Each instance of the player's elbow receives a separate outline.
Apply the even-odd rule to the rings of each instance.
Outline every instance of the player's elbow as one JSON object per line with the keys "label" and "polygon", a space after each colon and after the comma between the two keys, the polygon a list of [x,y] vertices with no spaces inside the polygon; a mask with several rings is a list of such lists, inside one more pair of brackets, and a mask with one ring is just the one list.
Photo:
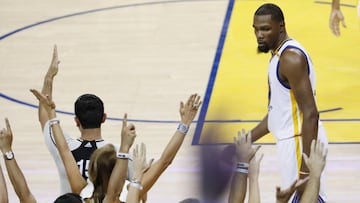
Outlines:
{"label": "player's elbow", "polygon": [[307,120],[315,122],[318,122],[319,118],[319,112],[315,109],[317,108],[313,109],[312,109],[306,112],[305,111],[303,115],[304,117],[304,121],[305,119]]}

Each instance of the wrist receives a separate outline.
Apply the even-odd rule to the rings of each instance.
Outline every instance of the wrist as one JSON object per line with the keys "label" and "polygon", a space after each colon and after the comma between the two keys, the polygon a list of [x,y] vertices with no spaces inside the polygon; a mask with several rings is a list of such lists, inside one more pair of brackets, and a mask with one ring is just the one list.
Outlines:
{"label": "wrist", "polygon": [[139,190],[142,190],[143,188],[142,184],[141,186],[141,181],[138,180],[133,178],[130,182],[130,186],[135,188]]}
{"label": "wrist", "polygon": [[259,176],[257,175],[259,174],[252,174],[249,170],[248,177],[250,180],[254,180],[257,181]]}
{"label": "wrist", "polygon": [[51,120],[56,118],[56,114],[55,109],[52,109],[49,113],[48,111],[48,116],[50,120],[51,118]]}
{"label": "wrist", "polygon": [[14,152],[13,154],[12,150],[7,151],[3,152],[4,159],[7,160],[13,160],[14,158]]}
{"label": "wrist", "polygon": [[8,148],[7,146],[5,149],[4,147],[1,151],[4,156],[6,152],[12,151],[12,148],[10,147]]}
{"label": "wrist", "polygon": [[179,132],[185,135],[186,135],[189,129],[189,125],[185,124],[187,123],[182,122],[180,123],[179,123],[177,128],[177,132]]}
{"label": "wrist", "polygon": [[313,172],[309,174],[309,178],[314,179],[320,179],[321,175],[321,173]]}
{"label": "wrist", "polygon": [[133,176],[132,181],[136,181],[141,182],[143,178],[143,173],[139,171],[140,172],[134,171],[134,175]]}
{"label": "wrist", "polygon": [[120,146],[119,153],[128,153],[130,148],[129,146]]}
{"label": "wrist", "polygon": [[236,165],[235,171],[240,173],[247,174],[248,174],[249,170],[248,171],[249,167],[249,164],[244,162],[238,162]]}

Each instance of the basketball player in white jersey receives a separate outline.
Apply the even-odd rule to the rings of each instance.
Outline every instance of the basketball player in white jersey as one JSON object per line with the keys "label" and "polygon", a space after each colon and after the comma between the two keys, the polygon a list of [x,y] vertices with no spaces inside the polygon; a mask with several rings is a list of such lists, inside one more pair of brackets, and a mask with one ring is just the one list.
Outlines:
{"label": "basketball player in white jersey", "polygon": [[[254,15],[253,26],[258,45],[258,51],[264,53],[271,52],[271,56],[268,69],[269,96],[268,113],[264,118],[255,128],[251,130],[252,136],[252,140],[255,141],[267,134],[271,132],[276,139],[281,173],[281,188],[287,188],[299,178],[303,179],[308,175],[309,171],[306,165],[302,160],[302,152],[309,156],[311,143],[312,139],[319,139],[327,146],[327,138],[323,127],[319,119],[319,115],[315,99],[315,74],[312,62],[305,49],[296,41],[288,36],[285,27],[285,23],[283,14],[281,10],[277,5],[271,4],[264,4],[258,8]],[[324,188],[324,176],[322,175],[320,190],[319,202],[324,202],[326,199]],[[298,202],[303,190],[303,186],[294,195],[293,202]]]}
{"label": "basketball player in white jersey", "polygon": [[[88,175],[88,168],[91,154],[98,148],[99,148],[109,143],[102,139],[101,130],[101,125],[106,119],[106,115],[104,112],[104,105],[100,98],[92,94],[83,94],[75,101],[75,122],[79,129],[81,134],[79,138],[75,139],[65,134],[65,138],[79,168],[81,174],[87,181]],[[61,158],[55,144],[54,138],[51,130],[48,116],[40,102],[39,104],[39,119],[44,136],[46,144],[56,164],[58,170],[60,183],[60,195],[71,192],[71,190]],[[58,71],[58,64],[60,63],[58,59],[57,47],[55,45],[53,52],[52,60],[49,68],[44,80],[43,88],[41,93],[48,96],[51,100],[52,96],[53,80]],[[127,180],[130,180],[132,176],[132,160],[129,158]],[[121,197],[122,202],[126,201],[126,190],[123,190]],[[85,189],[91,188],[91,185]]]}

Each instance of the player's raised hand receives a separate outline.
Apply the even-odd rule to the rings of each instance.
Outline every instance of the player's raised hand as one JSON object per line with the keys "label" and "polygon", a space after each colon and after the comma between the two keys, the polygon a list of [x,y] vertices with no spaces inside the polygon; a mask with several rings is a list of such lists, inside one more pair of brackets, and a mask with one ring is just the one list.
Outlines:
{"label": "player's raised hand", "polygon": [[127,115],[125,112],[123,119],[121,135],[121,145],[120,150],[124,150],[128,152],[134,142],[136,136],[136,132],[135,127],[133,124],[128,124],[127,121]]}

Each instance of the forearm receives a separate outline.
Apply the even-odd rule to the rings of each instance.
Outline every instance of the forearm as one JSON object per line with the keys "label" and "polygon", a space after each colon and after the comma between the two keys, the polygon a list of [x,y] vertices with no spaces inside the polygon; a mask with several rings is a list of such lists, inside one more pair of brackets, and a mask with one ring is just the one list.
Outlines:
{"label": "forearm", "polygon": [[259,203],[261,202],[260,197],[260,191],[259,187],[258,176],[254,177],[249,177],[249,203]]}
{"label": "forearm", "polygon": [[8,175],[15,191],[21,203],[22,202],[36,202],[33,196],[30,191],[23,173],[22,172],[17,163],[15,158],[11,160],[5,160],[6,167],[8,172]]}
{"label": "forearm", "polygon": [[0,164],[0,203],[8,203],[8,194],[5,180],[1,166]]}
{"label": "forearm", "polygon": [[[51,100],[52,98],[52,94],[53,80],[53,76],[47,74],[44,79],[44,81],[41,93],[45,95],[48,95]],[[38,111],[39,121],[41,125],[42,130],[43,129],[45,124],[49,119],[48,113],[46,111],[42,105],[40,101]]]}
{"label": "forearm", "polygon": [[252,142],[254,142],[256,141],[265,135],[269,133],[268,126],[268,115],[266,115],[263,119],[256,127],[251,130],[252,138]]}
{"label": "forearm", "polygon": [[59,123],[54,123],[52,126],[52,131],[54,135],[55,142],[61,158],[63,162],[66,172],[71,188],[74,193],[80,194],[81,190],[86,186],[86,182],[80,173],[78,167],[74,158],[67,144],[62,131],[60,127]]}
{"label": "forearm", "polygon": [[[138,188],[130,185],[129,190],[126,201],[126,203],[139,203],[139,201],[141,193],[140,194],[141,189]],[[143,172],[136,169],[135,168],[134,175],[133,179],[137,181],[142,182],[143,176],[144,175]]]}
{"label": "forearm", "polygon": [[231,187],[229,197],[229,203],[237,203],[244,202],[247,190],[247,174],[236,172],[235,172],[231,185]]}
{"label": "forearm", "polygon": [[179,132],[180,131],[176,131],[163,152],[160,158],[160,159],[153,163],[149,170],[144,174],[143,182],[143,187],[144,187],[143,191],[140,192],[142,193],[146,193],[153,185],[164,171],[171,163],[175,157],[185,137],[185,135],[184,134]]}
{"label": "forearm", "polygon": [[166,166],[166,167],[171,164],[171,163],[175,157],[181,146],[185,138],[185,135],[182,133],[178,131],[176,131],[171,139],[167,145],[160,158],[160,159]]}
{"label": "forearm", "polygon": [[309,181],[308,181],[304,192],[301,198],[300,202],[303,203],[317,203],[318,201],[319,192],[320,184],[320,177],[312,177],[310,174],[310,178]]}
{"label": "forearm", "polygon": [[128,160],[126,159],[117,159],[116,163],[111,174],[109,181],[106,195],[104,201],[104,203],[111,202],[113,202],[119,198],[121,191],[124,185],[127,173]]}
{"label": "forearm", "polygon": [[303,153],[304,153],[309,156],[311,143],[313,139],[317,140],[318,128],[318,115],[317,111],[314,111],[303,115],[302,135],[303,147]]}

